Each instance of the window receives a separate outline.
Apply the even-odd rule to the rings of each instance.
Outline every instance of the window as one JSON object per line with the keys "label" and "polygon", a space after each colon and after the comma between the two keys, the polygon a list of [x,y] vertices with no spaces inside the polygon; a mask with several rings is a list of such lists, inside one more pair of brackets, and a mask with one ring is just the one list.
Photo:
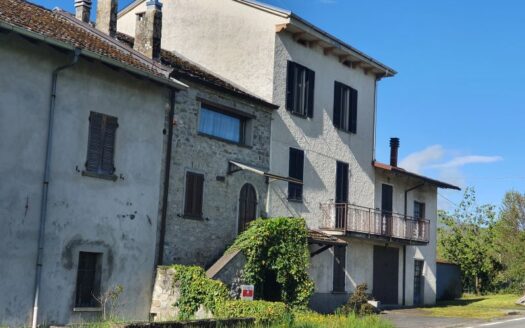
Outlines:
{"label": "window", "polygon": [[338,82],[335,82],[334,97],[334,104],[333,123],[335,127],[348,132],[356,133],[357,121],[357,106],[358,94],[357,90]]}
{"label": "window", "polygon": [[[290,148],[289,157],[289,177],[294,178],[301,181],[303,180],[304,152],[300,149]],[[303,195],[303,186],[304,185],[292,182],[288,182],[288,199],[295,201],[302,201]]]}
{"label": "window", "polygon": [[417,219],[421,220],[425,218],[425,203],[414,201],[414,218]]}
{"label": "window", "polygon": [[315,73],[315,72],[299,64],[288,61],[287,86],[286,109],[293,113],[301,116],[313,118],[314,104]]}
{"label": "window", "polygon": [[115,173],[114,158],[116,131],[118,125],[118,118],[107,115],[94,112],[91,111],[89,121],[89,130],[87,156],[86,165],[85,163],[87,173],[104,176],[111,176]]}
{"label": "window", "polygon": [[334,254],[333,277],[333,292],[345,292],[345,277],[346,255],[346,246],[334,246]]}
{"label": "window", "polygon": [[81,252],[79,254],[78,270],[77,277],[76,290],[75,307],[98,307],[99,305],[95,297],[99,297],[100,293],[101,259],[103,254],[99,253]]}
{"label": "window", "polygon": [[201,108],[200,113],[199,132],[225,140],[241,144],[245,143],[246,118],[222,112],[203,105]]}
{"label": "window", "polygon": [[203,192],[204,175],[191,172],[186,172],[186,184],[185,197],[184,216],[192,218],[202,218]]}

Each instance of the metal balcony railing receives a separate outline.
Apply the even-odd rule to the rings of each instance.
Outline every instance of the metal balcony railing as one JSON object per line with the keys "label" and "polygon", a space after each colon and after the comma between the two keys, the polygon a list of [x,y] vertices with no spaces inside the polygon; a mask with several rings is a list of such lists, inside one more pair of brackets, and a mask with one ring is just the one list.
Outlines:
{"label": "metal balcony railing", "polygon": [[429,243],[430,221],[423,219],[418,219],[400,214],[383,212],[379,210],[343,203],[326,203],[320,205],[322,213],[321,229],[326,230],[366,234],[372,237],[374,236],[392,238],[421,243]]}

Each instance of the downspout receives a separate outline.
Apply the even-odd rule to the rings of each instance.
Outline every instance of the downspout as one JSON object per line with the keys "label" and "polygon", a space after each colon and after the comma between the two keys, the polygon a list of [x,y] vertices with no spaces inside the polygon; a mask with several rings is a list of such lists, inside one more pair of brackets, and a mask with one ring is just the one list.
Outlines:
{"label": "downspout", "polygon": [[[406,304],[406,245],[404,245],[403,248],[403,284],[402,301],[402,305],[405,306]],[[404,205],[404,217],[406,220],[407,216],[407,203],[408,193],[421,187],[425,185],[426,184],[422,183],[410,188],[405,190]]]}
{"label": "downspout", "polygon": [[159,265],[163,265],[164,250],[164,246],[166,230],[167,214],[169,190],[170,174],[171,168],[172,146],[173,130],[176,95],[176,89],[170,89],[170,108],[168,116],[168,129],[167,140],[166,155],[164,175],[164,180],[163,193],[160,228],[158,243],[158,250],[156,259],[155,268]]}
{"label": "downspout", "polygon": [[45,227],[47,215],[48,192],[50,176],[50,166],[52,151],[54,117],[56,100],[56,95],[58,75],[60,72],[77,64],[81,50],[75,47],[73,60],[69,64],[56,68],[52,74],[52,80],[49,111],[45,158],[43,184],[42,187],[42,194],[40,210],[40,217],[38,241],[38,245],[34,291],[34,298],[32,320],[32,328],[37,328],[39,297],[41,284],[42,264],[45,236]]}
{"label": "downspout", "polygon": [[374,125],[373,130],[373,161],[376,161],[376,145],[377,139],[376,135],[377,127],[377,90],[378,80],[376,77],[374,84],[374,103],[373,122]]}

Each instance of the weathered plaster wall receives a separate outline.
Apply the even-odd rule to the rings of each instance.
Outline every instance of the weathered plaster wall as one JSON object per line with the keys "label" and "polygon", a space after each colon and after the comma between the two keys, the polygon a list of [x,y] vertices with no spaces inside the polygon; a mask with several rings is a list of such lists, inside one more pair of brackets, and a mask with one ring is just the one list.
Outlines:
{"label": "weathered plaster wall", "polygon": [[[407,202],[407,215],[412,217],[414,200],[425,203],[425,218],[430,221],[430,241],[428,245],[424,246],[407,246],[406,263],[406,305],[413,305],[414,269],[414,260],[424,260],[423,274],[425,282],[424,287],[424,304],[434,304],[436,300],[436,249],[437,227],[437,187],[426,185],[408,193]],[[375,207],[381,208],[381,189],[382,184],[388,184],[393,185],[394,189],[393,198],[393,208],[396,213],[404,214],[404,204],[405,190],[413,187],[421,183],[421,181],[404,177],[396,176],[377,170],[376,187],[376,203]]]}
{"label": "weathered plaster wall", "polygon": [[[240,85],[267,100],[271,101],[273,92],[273,63],[274,53],[275,25],[287,22],[283,17],[275,16],[231,0],[172,0],[163,2],[163,31],[162,48],[176,51],[186,57]],[[135,32],[136,13],[145,11],[145,1],[134,9],[119,17],[117,30],[133,36]]]}
{"label": "weathered plaster wall", "polygon": [[[305,151],[303,203],[287,202],[287,183],[279,182],[272,183],[270,203],[271,215],[293,216],[303,216],[311,228],[318,228],[322,214],[319,204],[335,200],[336,161],[341,161],[349,164],[349,203],[372,208],[374,201],[374,172],[371,164],[373,157],[374,115],[374,100],[375,76],[364,74],[362,70],[349,68],[340,64],[335,57],[325,56],[320,48],[307,48],[294,41],[290,34],[285,33],[277,35],[276,44],[274,90],[274,103],[282,105],[272,123],[272,152],[271,167],[273,172],[288,175],[289,155],[289,147],[296,147]],[[287,66],[289,59],[316,71],[314,114],[313,119],[306,119],[293,115],[285,109]],[[332,124],[335,80],[351,86],[359,91],[357,134],[351,134],[337,130]]]}
{"label": "weathered plaster wall", "polygon": [[[116,71],[98,63],[81,59],[78,65],[59,74],[49,192],[40,308],[40,322],[62,324],[80,319],[83,313],[73,313],[79,251],[102,252],[102,291],[121,283],[125,289],[122,295],[122,315],[129,319],[147,319],[152,285],[162,160],[164,119],[169,101],[168,90],[158,85],[137,79],[122,71]],[[0,91],[0,154],[0,173],[3,178],[0,188],[0,250],[0,291],[0,324],[18,325],[28,323],[32,306],[41,195],[51,76],[52,70],[70,61],[70,56],[57,51],[41,43],[34,44],[13,34],[0,34]],[[86,159],[89,117],[90,110],[118,117],[115,158],[116,174],[119,178],[116,182],[81,176]]]}
{"label": "weathered plaster wall", "polygon": [[[196,264],[208,267],[221,256],[228,245],[235,239],[238,229],[238,211],[240,190],[248,182],[255,187],[258,201],[257,216],[265,216],[265,204],[267,189],[265,178],[250,172],[238,172],[228,176],[228,162],[232,160],[262,168],[269,168],[271,119],[272,112],[196,84],[191,84],[192,88],[188,91],[179,93],[176,100],[175,118],[176,124],[173,139],[172,166],[170,180],[164,259],[164,264]],[[248,137],[252,141],[248,146],[241,146],[209,137],[198,132],[200,108],[202,99],[209,103],[230,108],[255,117],[249,120]],[[204,174],[203,220],[184,218],[185,179],[187,171]],[[224,177],[224,181],[220,181],[219,177]]]}

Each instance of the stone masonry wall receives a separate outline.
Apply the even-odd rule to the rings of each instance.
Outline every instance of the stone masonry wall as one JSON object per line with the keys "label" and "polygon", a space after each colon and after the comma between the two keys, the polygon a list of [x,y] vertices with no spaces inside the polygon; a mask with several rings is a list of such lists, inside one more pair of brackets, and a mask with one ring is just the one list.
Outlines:
{"label": "stone masonry wall", "polygon": [[[240,191],[244,184],[249,183],[255,187],[258,201],[257,217],[266,216],[265,209],[267,189],[266,179],[262,176],[249,172],[238,172],[228,176],[228,161],[233,160],[268,170],[270,153],[271,110],[254,105],[197,84],[183,81],[193,87],[176,95],[175,121],[168,205],[168,211],[164,249],[164,264],[200,265],[207,268],[221,256],[226,248],[235,239],[238,229],[238,211]],[[200,107],[203,100],[209,103],[235,110],[255,117],[249,120],[247,138],[250,142],[248,147],[218,140],[198,133]],[[184,218],[185,178],[187,171],[204,174],[203,220]]]}

